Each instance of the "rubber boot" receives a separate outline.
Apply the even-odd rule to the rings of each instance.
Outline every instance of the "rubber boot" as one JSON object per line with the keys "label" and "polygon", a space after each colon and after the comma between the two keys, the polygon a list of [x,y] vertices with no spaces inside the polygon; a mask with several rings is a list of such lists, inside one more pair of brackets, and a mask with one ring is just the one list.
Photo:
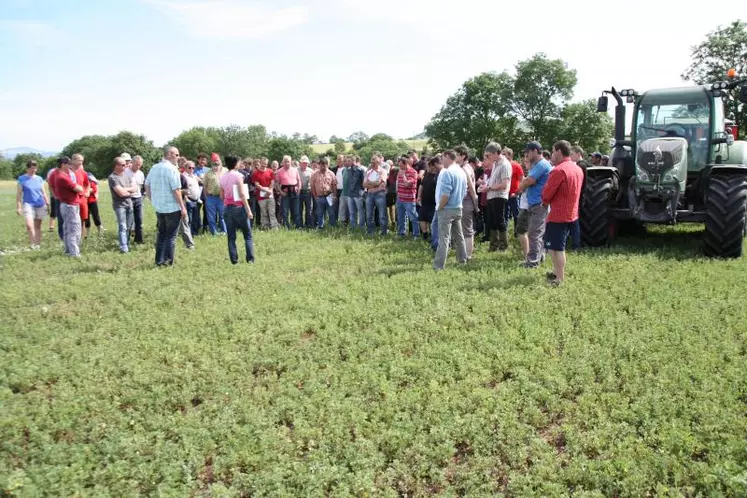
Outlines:
{"label": "rubber boot", "polygon": [[508,248],[508,236],[507,231],[498,231],[498,250],[501,251],[506,251]]}
{"label": "rubber boot", "polygon": [[498,231],[496,230],[490,230],[490,242],[489,251],[494,252],[498,249],[499,242],[498,241]]}

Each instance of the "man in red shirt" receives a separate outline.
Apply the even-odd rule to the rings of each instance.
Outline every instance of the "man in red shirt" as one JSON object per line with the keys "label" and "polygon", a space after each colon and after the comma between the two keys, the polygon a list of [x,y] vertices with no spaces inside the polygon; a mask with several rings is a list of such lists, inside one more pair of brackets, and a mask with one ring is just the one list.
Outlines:
{"label": "man in red shirt", "polygon": [[[83,190],[83,195],[80,200],[80,216],[81,222],[86,222],[89,218],[89,212],[88,199],[91,193],[90,188],[90,182],[87,173],[84,168],[84,155],[75,153],[72,157],[72,170],[76,177],[76,181],[78,185],[82,186]],[[82,225],[82,236],[87,237],[86,225]]]}
{"label": "man in red shirt", "polygon": [[76,175],[71,169],[71,159],[63,156],[57,161],[60,168],[54,178],[54,190],[60,202],[60,214],[63,221],[63,239],[65,247],[65,252],[68,256],[79,258],[80,254],[81,226],[80,207],[82,202],[87,203],[87,199],[83,194],[85,189],[77,181]]}
{"label": "man in red shirt", "polygon": [[564,273],[566,261],[565,250],[567,240],[573,225],[578,218],[579,206],[579,197],[583,181],[583,170],[570,158],[571,152],[571,146],[568,141],[562,140],[555,143],[552,150],[552,160],[555,165],[554,169],[550,172],[547,182],[542,192],[542,203],[544,207],[550,206],[550,212],[547,218],[545,237],[545,246],[551,257],[553,270],[546,275],[551,285],[559,285],[564,279]]}
{"label": "man in red shirt", "polygon": [[519,192],[519,186],[524,177],[524,172],[522,166],[514,160],[514,154],[511,148],[503,148],[503,155],[510,161],[512,172],[509,192],[509,196],[505,211],[505,223],[507,228],[512,217],[514,221],[514,236],[517,237],[517,223],[519,211],[519,200],[518,196]]}
{"label": "man in red shirt", "polygon": [[258,168],[253,171],[251,178],[251,182],[255,185],[260,213],[260,220],[263,228],[270,228],[275,229],[279,227],[275,211],[274,186],[275,173],[271,169],[267,167],[267,161],[263,158]]}

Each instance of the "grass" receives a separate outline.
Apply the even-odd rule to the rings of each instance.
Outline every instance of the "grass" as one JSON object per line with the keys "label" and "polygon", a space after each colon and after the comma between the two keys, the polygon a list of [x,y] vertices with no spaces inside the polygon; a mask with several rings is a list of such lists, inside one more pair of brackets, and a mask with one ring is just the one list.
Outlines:
{"label": "grass", "polygon": [[[405,140],[409,147],[419,152],[427,145],[427,140]],[[330,149],[334,149],[334,144],[312,144],[311,147],[315,153],[322,154],[326,152]],[[345,144],[346,150],[352,150],[353,142],[346,142]]]}
{"label": "grass", "polygon": [[[101,206],[107,233],[84,241],[82,262],[63,258],[57,239],[45,231],[41,251],[0,256],[2,316],[0,335],[0,495],[51,496],[285,496],[743,496],[747,495],[747,321],[744,261],[711,261],[700,257],[699,227],[653,228],[646,239],[624,239],[608,250],[587,250],[569,256],[569,277],[563,288],[547,288],[542,272],[519,269],[516,247],[508,254],[488,254],[482,245],[470,265],[457,269],[452,253],[445,272],[431,271],[432,254],[417,242],[346,235],[343,231],[256,233],[257,264],[232,266],[228,262],[225,238],[199,238],[193,254],[179,240],[174,268],[154,269],[153,214],[147,210],[147,244],[126,255],[117,254],[110,198],[104,191]],[[13,185],[0,185],[0,249],[24,246],[23,224],[13,211]]]}

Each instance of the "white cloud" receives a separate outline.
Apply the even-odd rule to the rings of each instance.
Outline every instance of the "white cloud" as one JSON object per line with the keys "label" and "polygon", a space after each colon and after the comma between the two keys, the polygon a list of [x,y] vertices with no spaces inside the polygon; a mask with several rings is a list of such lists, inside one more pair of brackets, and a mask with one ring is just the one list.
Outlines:
{"label": "white cloud", "polygon": [[20,39],[25,43],[38,47],[44,47],[59,43],[62,37],[62,33],[48,23],[37,21],[13,20],[0,20],[0,30],[5,30],[9,31],[16,37]]}
{"label": "white cloud", "polygon": [[238,0],[201,0],[195,1],[173,0],[143,0],[156,7],[186,29],[190,35],[196,37],[232,41],[263,38],[273,33],[280,32],[305,23],[308,19],[308,8],[301,6],[275,9],[247,4]]}

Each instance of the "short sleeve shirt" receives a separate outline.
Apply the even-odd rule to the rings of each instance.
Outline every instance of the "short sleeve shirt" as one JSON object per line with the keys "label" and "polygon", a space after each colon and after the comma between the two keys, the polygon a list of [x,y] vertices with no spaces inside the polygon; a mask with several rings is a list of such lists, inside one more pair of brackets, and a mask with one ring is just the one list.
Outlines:
{"label": "short sleeve shirt", "polygon": [[530,207],[542,203],[542,191],[547,181],[552,168],[551,164],[547,160],[543,158],[534,165],[529,172],[528,176],[535,179],[536,183],[530,187],[526,189],[526,195],[528,204]]}
{"label": "short sleeve shirt", "polygon": [[487,199],[501,198],[506,199],[509,197],[510,181],[512,174],[511,163],[506,159],[501,157],[501,160],[496,162],[492,169],[488,184],[491,187],[499,184],[508,179],[509,183],[505,189],[501,191],[492,190],[488,190],[487,195]]}
{"label": "short sleeve shirt", "polygon": [[37,208],[46,206],[43,194],[43,180],[40,176],[36,175],[31,176],[24,174],[19,176],[18,183],[22,188],[22,196],[23,202]]}
{"label": "short sleeve shirt", "polygon": [[238,171],[233,170],[222,176],[220,180],[220,186],[223,193],[223,201],[225,206],[242,206],[243,204],[240,197],[236,198],[233,191],[235,186],[238,190],[243,188],[244,182],[244,178]]}
{"label": "short sleeve shirt", "polygon": [[128,190],[132,185],[131,178],[123,173],[122,175],[117,175],[116,173],[112,173],[108,178],[108,183],[112,199],[112,204],[115,209],[123,207],[132,207],[132,201],[130,197],[122,197],[117,194],[114,187],[121,187]]}

